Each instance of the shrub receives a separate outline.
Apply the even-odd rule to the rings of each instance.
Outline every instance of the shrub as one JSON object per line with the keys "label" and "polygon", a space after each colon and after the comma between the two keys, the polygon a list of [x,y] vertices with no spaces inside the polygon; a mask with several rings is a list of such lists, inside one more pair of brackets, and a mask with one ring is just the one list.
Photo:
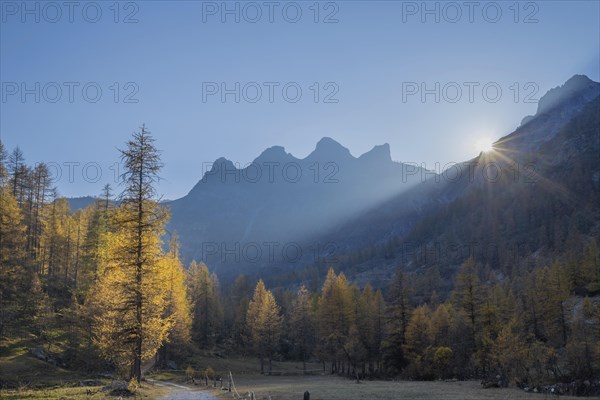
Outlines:
{"label": "shrub", "polygon": [[214,379],[215,377],[215,372],[209,365],[204,371],[204,375],[208,377],[210,379]]}
{"label": "shrub", "polygon": [[128,384],[127,388],[130,393],[135,395],[139,390],[140,386],[138,381],[134,378],[131,378]]}
{"label": "shrub", "polygon": [[195,377],[196,372],[193,367],[189,366],[185,369],[186,377],[189,380],[193,380]]}

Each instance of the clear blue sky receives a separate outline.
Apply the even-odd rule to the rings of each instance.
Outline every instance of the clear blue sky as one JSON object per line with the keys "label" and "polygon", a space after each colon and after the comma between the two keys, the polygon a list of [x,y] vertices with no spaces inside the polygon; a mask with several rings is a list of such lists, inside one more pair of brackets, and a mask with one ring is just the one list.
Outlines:
{"label": "clear blue sky", "polygon": [[[281,145],[297,157],[305,157],[321,137],[329,135],[359,155],[380,143],[389,142],[394,160],[424,163],[433,170],[435,162],[463,161],[478,154],[474,143],[484,136],[496,139],[512,131],[525,115],[534,113],[537,105],[522,101],[535,87],[523,88],[528,81],[540,88],[534,99],[578,73],[599,81],[600,11],[598,1],[560,1],[520,2],[517,17],[512,1],[498,3],[503,15],[494,23],[496,9],[480,1],[470,21],[469,9],[461,5],[461,16],[455,24],[456,10],[440,5],[440,23],[431,14],[421,23],[421,11],[410,8],[417,3],[394,1],[347,1],[319,3],[319,23],[314,23],[313,1],[299,3],[302,15],[297,23],[287,22],[281,9],[289,2],[279,2],[269,23],[269,8],[262,6],[262,17],[256,24],[248,21],[257,15],[254,9],[241,10],[239,24],[231,14],[223,24],[219,15],[208,14],[222,2],[178,1],[143,1],[120,4],[119,23],[114,23],[114,2],[98,2],[86,9],[88,20],[94,19],[97,4],[103,12],[97,24],[83,19],[83,1],[73,11],[73,23],[69,22],[69,9],[63,8],[56,23],[56,10],[40,2],[40,23],[21,9],[23,3],[2,1],[0,80],[3,84],[0,128],[2,141],[10,149],[19,144],[29,163],[44,161],[64,165],[58,187],[65,196],[97,194],[104,183],[113,180],[111,166],[117,159],[116,147],[121,147],[132,131],[145,122],[158,139],[165,165],[160,191],[169,199],[184,195],[201,178],[202,164],[222,156],[243,164],[251,161],[270,145]],[[203,82],[225,82],[232,88],[235,82],[279,82],[272,104],[265,86],[260,101],[235,103],[231,94],[223,104],[218,95],[203,100]],[[442,98],[438,104],[430,94],[422,104],[419,94],[403,99],[403,82],[434,84],[478,82],[472,103],[465,85],[462,98],[453,104]],[[81,166],[92,161],[102,168],[103,178],[92,184],[81,178]],[[304,92],[297,103],[284,101],[280,86],[295,81]],[[86,82],[96,82],[104,94],[96,104],[83,99],[81,88]],[[484,100],[481,88],[486,82],[496,82],[504,92],[496,103]],[[37,104],[32,93],[21,101],[21,82],[33,89],[35,81],[47,89]],[[324,103],[322,98],[336,87],[323,88],[328,81],[338,86],[337,103]],[[320,101],[315,104],[310,86],[315,82],[321,83]],[[69,183],[67,162],[78,162],[73,181]],[[61,98],[55,103],[48,102],[57,95],[51,81],[63,86]],[[137,86],[136,103],[123,103],[124,97]],[[70,102],[65,82],[79,83]],[[120,84],[119,102],[114,102],[114,81]],[[517,103],[513,99],[515,81],[521,88]],[[295,19],[295,9],[288,5],[286,19]],[[138,23],[121,22],[131,12]],[[331,12],[338,23],[322,23]],[[254,97],[253,87],[248,87],[247,97]],[[454,89],[449,85],[448,97],[454,97]],[[537,19],[538,23],[524,23],[525,19]]]}

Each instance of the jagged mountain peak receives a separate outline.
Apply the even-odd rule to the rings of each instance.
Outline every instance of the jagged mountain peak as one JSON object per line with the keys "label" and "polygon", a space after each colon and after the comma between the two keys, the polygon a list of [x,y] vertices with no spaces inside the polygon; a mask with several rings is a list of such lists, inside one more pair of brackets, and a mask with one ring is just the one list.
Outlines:
{"label": "jagged mountain peak", "polygon": [[215,168],[226,167],[227,169],[231,169],[235,168],[235,167],[234,163],[230,160],[224,157],[221,157],[216,160],[213,163],[211,170],[214,170]]}
{"label": "jagged mountain peak", "polygon": [[391,152],[389,143],[383,143],[385,144],[375,146],[369,151],[361,155],[358,159],[364,160],[391,161]]}
{"label": "jagged mountain peak", "polygon": [[596,96],[600,91],[600,84],[591,80],[585,75],[574,75],[562,85],[551,89],[540,98],[536,115],[544,113],[550,110],[558,105],[562,102],[567,100],[576,95],[585,95],[589,92],[595,92]]}
{"label": "jagged mountain peak", "polygon": [[349,150],[333,139],[329,137],[324,137],[319,140],[314,151],[310,153],[307,159],[313,159],[320,158],[318,159],[338,160],[346,158],[353,158]]}
{"label": "jagged mountain peak", "polygon": [[284,162],[291,161],[296,159],[294,156],[287,152],[283,146],[275,145],[277,146],[272,146],[264,150],[254,161],[254,163],[260,164],[264,162]]}
{"label": "jagged mountain peak", "polygon": [[548,90],[540,99],[538,103],[538,107],[535,115],[529,115],[523,118],[520,126],[523,126],[535,119],[537,117],[547,113],[557,107],[569,101],[577,101],[584,104],[592,100],[600,94],[600,83],[594,81],[585,75],[574,75],[563,84]]}

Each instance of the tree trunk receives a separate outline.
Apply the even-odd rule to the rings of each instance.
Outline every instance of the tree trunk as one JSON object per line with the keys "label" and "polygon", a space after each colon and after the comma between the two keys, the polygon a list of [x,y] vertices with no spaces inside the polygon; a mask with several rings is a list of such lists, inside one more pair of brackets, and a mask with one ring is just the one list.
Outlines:
{"label": "tree trunk", "polygon": [[261,374],[264,374],[264,361],[263,357],[260,358]]}
{"label": "tree trunk", "polygon": [[137,238],[136,261],[136,307],[136,321],[137,329],[135,342],[135,346],[133,378],[137,379],[137,383],[141,382],[141,367],[143,322],[142,307],[142,270],[143,266],[142,262],[143,246],[143,222],[144,218],[143,209],[143,201],[142,184],[143,180],[142,169],[140,168],[139,176],[140,188],[137,201],[138,212],[137,219]]}
{"label": "tree trunk", "polygon": [[273,357],[269,356],[269,375],[271,375],[272,369],[272,358]]}

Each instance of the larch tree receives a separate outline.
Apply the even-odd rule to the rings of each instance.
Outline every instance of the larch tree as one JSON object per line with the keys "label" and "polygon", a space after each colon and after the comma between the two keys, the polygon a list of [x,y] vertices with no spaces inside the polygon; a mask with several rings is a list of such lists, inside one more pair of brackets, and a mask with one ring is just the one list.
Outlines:
{"label": "larch tree", "polygon": [[[358,329],[361,341],[366,350],[366,355],[365,359],[368,363],[369,373],[373,374],[376,364],[379,364],[381,346],[383,337],[383,331],[385,307],[381,291],[374,292],[370,284],[367,284],[363,290],[358,300],[358,307],[355,325]],[[363,362],[363,374],[366,373]]]}
{"label": "larch tree", "polygon": [[464,263],[458,272],[456,278],[456,282],[453,294],[453,298],[458,308],[464,311],[470,324],[472,345],[476,347],[477,339],[477,328],[479,323],[481,299],[481,287],[477,271],[477,264],[472,256]]}
{"label": "larch tree", "polygon": [[303,371],[306,372],[306,362],[312,353],[314,346],[315,336],[314,315],[312,307],[312,302],[310,294],[306,287],[302,285],[297,294],[292,304],[290,315],[290,336],[303,362]]}
{"label": "larch tree", "polygon": [[597,332],[594,332],[596,323],[590,323],[593,319],[593,304],[587,296],[583,301],[581,309],[577,311],[571,326],[569,338],[565,347],[568,366],[574,377],[581,379],[592,379],[597,373],[596,361],[598,358],[597,349]]}
{"label": "larch tree", "polygon": [[8,155],[7,154],[6,149],[4,145],[0,139],[0,186],[4,186],[8,177],[8,172],[6,168],[6,163]]}
{"label": "larch tree", "polygon": [[164,276],[163,281],[166,287],[166,299],[167,303],[164,315],[165,319],[172,319],[172,325],[168,333],[168,340],[165,341],[158,354],[160,364],[166,364],[169,358],[169,352],[171,347],[180,348],[191,340],[191,327],[192,321],[191,308],[187,293],[185,281],[186,277],[183,265],[180,261],[178,235],[174,232],[169,244],[169,252],[159,261],[162,263],[161,272]]}
{"label": "larch tree", "polygon": [[247,349],[250,336],[248,331],[248,327],[246,321],[248,308],[252,289],[246,276],[243,274],[237,277],[229,291],[230,295],[225,300],[227,305],[226,309],[227,313],[224,320],[228,321],[226,327],[231,329],[232,346],[239,351],[243,352]]}
{"label": "larch tree", "polygon": [[269,363],[269,375],[272,370],[272,358],[278,346],[281,329],[282,319],[279,308],[272,293],[266,289],[263,280],[258,281],[253,297],[249,304],[247,316],[247,322],[252,342],[255,350],[260,359],[261,365],[261,373],[264,373],[264,359],[267,358]]}
{"label": "larch tree", "polygon": [[413,367],[412,373],[416,376],[422,378],[427,376],[429,364],[427,366],[426,355],[431,342],[429,330],[431,315],[431,311],[427,305],[416,308],[412,314],[406,329],[406,342],[403,347],[407,358],[410,360]]}
{"label": "larch tree", "polygon": [[41,272],[46,275],[49,293],[64,289],[64,277],[65,271],[68,271],[70,260],[69,254],[68,227],[68,221],[70,217],[70,207],[67,200],[63,198],[57,198],[58,194],[54,193],[54,199],[47,209],[47,215],[44,221],[44,226],[42,240]]}
{"label": "larch tree", "polygon": [[153,357],[166,339],[173,324],[173,317],[165,314],[168,305],[161,240],[168,213],[157,201],[155,186],[159,179],[158,174],[161,168],[160,155],[154,144],[155,140],[143,126],[127,143],[126,149],[120,151],[125,170],[121,177],[124,189],[120,197],[120,204],[113,214],[114,233],[109,231],[102,254],[102,260],[93,296],[99,314],[95,317],[96,341],[104,356],[124,368],[129,368],[131,378],[140,381],[142,373],[142,361]]}
{"label": "larch tree", "polygon": [[403,345],[406,344],[406,331],[412,311],[410,302],[411,294],[411,283],[408,275],[400,268],[398,268],[390,288],[390,300],[386,312],[386,335],[383,346],[385,357],[385,363],[388,368],[399,371],[406,365],[406,358],[403,352]]}
{"label": "larch tree", "polygon": [[582,268],[583,270],[584,278],[587,283],[586,288],[589,294],[600,294],[600,250],[598,246],[597,239],[592,239],[586,250]]}
{"label": "larch tree", "polygon": [[338,349],[338,345],[336,335],[336,322],[335,317],[336,311],[333,299],[334,295],[334,286],[337,277],[333,268],[329,268],[318,301],[316,320],[318,328],[318,338],[317,353],[323,364],[323,369],[325,369],[325,361],[331,361],[331,373],[334,373],[335,363],[335,359]]}
{"label": "larch tree", "polygon": [[8,187],[0,186],[0,336],[4,336],[7,327],[27,314],[22,312],[23,301],[26,297],[31,278],[24,264],[25,260],[25,238],[24,234],[25,228],[22,224],[22,215],[15,198]]}
{"label": "larch tree", "polygon": [[187,282],[191,303],[193,319],[192,326],[192,338],[200,347],[207,347],[215,344],[217,335],[221,331],[223,314],[222,307],[218,293],[218,281],[216,275],[210,273],[205,263],[197,263],[193,260],[188,270],[188,277]]}
{"label": "larch tree", "polygon": [[344,373],[345,365],[341,359],[346,355],[342,350],[349,336],[350,328],[355,324],[358,299],[358,288],[354,287],[350,287],[349,283],[344,274],[340,273],[337,277],[334,283],[332,300],[334,308],[334,315],[335,329],[334,334],[337,352],[338,367],[341,367],[341,372]]}
{"label": "larch tree", "polygon": [[20,192],[22,188],[24,176],[24,171],[26,171],[25,159],[23,153],[19,147],[17,146],[9,156],[8,159],[8,171],[10,174],[11,184],[12,188],[11,188],[13,196],[19,201],[21,197]]}
{"label": "larch tree", "polygon": [[562,346],[566,346],[569,331],[568,316],[570,312],[566,307],[566,301],[569,297],[570,293],[570,288],[568,274],[560,263],[556,262],[549,268],[545,268],[541,271],[544,286],[546,284],[546,290],[544,290],[545,298],[543,305],[544,320],[549,338],[553,343]]}

